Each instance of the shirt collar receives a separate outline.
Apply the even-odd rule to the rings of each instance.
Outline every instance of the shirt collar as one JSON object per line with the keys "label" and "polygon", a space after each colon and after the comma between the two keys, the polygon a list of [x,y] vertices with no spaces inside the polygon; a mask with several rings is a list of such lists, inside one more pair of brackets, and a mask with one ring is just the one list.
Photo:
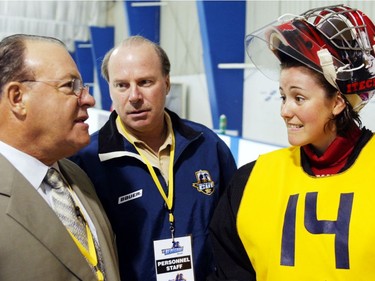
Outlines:
{"label": "shirt collar", "polygon": [[49,167],[44,164],[35,158],[7,144],[1,141],[0,142],[0,153],[26,178],[35,189],[38,189],[44,178],[46,174]]}
{"label": "shirt collar", "polygon": [[[167,136],[164,143],[161,145],[160,149],[163,149],[172,144],[172,130],[173,130],[171,118],[167,112],[165,112],[164,117],[165,121],[167,125]],[[146,143],[138,139],[133,135],[129,132],[128,133],[129,141],[135,144],[141,144],[147,147],[148,147]],[[120,122],[121,122],[119,118],[117,118],[115,123]],[[119,123],[118,125],[117,123],[118,128],[120,127]],[[122,130],[118,129],[119,132],[122,132],[120,131]],[[126,138],[126,137],[124,134],[123,136]]]}

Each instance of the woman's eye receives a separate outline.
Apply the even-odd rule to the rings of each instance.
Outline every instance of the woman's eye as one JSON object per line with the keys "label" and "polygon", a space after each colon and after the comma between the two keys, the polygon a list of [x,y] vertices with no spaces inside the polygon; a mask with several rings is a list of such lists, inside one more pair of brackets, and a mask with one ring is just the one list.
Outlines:
{"label": "woman's eye", "polygon": [[297,102],[300,103],[304,101],[305,100],[304,97],[301,96],[297,96],[296,99]]}

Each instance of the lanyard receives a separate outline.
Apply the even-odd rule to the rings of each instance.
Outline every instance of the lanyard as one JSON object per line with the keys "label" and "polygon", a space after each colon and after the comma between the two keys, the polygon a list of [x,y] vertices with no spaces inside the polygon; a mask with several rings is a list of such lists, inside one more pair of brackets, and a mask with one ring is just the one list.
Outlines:
{"label": "lanyard", "polygon": [[131,139],[123,124],[122,120],[118,117],[121,129],[129,141],[135,148],[141,157],[144,163],[146,164],[154,182],[158,189],[168,208],[169,216],[170,228],[173,241],[174,239],[174,218],[172,210],[173,204],[174,182],[173,167],[175,151],[175,139],[174,135],[173,130],[171,130],[172,138],[172,143],[170,153],[169,173],[168,180],[168,195],[166,195],[164,190],[152,166],[145,155],[137,147]]}
{"label": "lanyard", "polygon": [[87,223],[85,223],[87,236],[88,240],[88,250],[84,247],[72,233],[68,230],[73,240],[76,244],[82,254],[87,260],[90,264],[96,270],[97,278],[98,281],[103,281],[104,277],[102,273],[98,267],[98,261],[94,243],[92,235]]}
{"label": "lanyard", "polygon": [[[78,239],[73,235],[69,229],[67,229],[73,240],[82,254],[93,268],[95,269],[98,281],[103,281],[104,279],[103,273],[102,273],[98,267],[98,262],[97,255],[94,243],[93,237],[87,222],[82,213],[80,211],[80,214],[85,225],[88,243],[88,250],[84,247]],[[71,194],[70,188],[69,186],[69,191]],[[78,205],[77,208],[79,208]],[[73,194],[72,197],[73,199]]]}

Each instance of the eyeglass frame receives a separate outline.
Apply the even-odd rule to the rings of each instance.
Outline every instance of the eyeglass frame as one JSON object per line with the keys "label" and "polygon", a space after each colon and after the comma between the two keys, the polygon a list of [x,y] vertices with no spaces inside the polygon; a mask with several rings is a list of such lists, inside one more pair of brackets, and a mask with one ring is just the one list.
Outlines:
{"label": "eyeglass frame", "polygon": [[[48,82],[71,82],[72,84],[70,91],[77,97],[79,101],[81,100],[84,90],[88,91],[89,87],[90,86],[86,84],[83,84],[83,81],[79,78],[73,78],[70,80],[24,80],[18,82],[23,83],[25,83],[30,82],[28,83],[38,82],[43,83],[56,89],[57,91],[65,93],[60,89],[62,86],[55,86],[48,83]],[[79,88],[74,89],[75,85],[75,81],[80,81],[80,85],[78,86]],[[66,83],[62,84],[64,85]]]}

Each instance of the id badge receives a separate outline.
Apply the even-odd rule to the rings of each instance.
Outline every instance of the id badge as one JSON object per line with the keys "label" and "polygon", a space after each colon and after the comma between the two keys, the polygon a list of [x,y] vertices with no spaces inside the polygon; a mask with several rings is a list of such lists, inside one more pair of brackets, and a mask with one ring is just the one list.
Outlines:
{"label": "id badge", "polygon": [[156,273],[157,281],[194,281],[194,272],[191,243],[191,236],[185,236],[181,237],[177,237],[173,239],[169,239],[159,240],[154,241],[154,246],[155,268]]}

